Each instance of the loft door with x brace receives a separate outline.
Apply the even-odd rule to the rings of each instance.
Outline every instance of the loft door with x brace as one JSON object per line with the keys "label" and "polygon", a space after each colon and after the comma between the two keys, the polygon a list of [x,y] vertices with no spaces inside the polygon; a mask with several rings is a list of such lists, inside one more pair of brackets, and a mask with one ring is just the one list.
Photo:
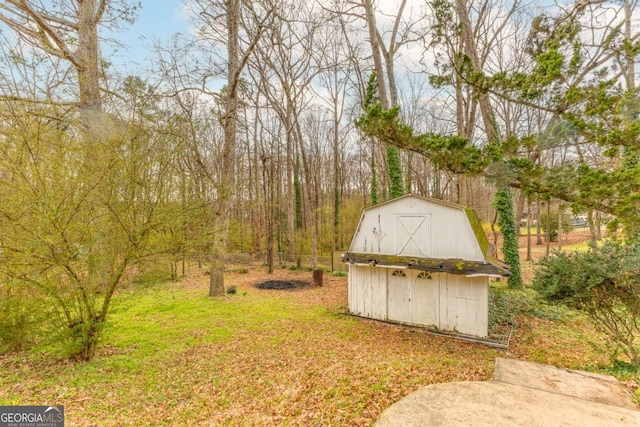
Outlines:
{"label": "loft door with x brace", "polygon": [[426,258],[430,256],[431,235],[430,224],[430,215],[397,215],[396,226],[396,255],[401,256],[412,256]]}

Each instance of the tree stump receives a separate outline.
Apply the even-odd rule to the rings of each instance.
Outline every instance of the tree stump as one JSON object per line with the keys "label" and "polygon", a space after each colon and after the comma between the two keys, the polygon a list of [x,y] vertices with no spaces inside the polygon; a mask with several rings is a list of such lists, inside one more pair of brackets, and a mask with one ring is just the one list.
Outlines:
{"label": "tree stump", "polygon": [[318,270],[313,270],[312,276],[313,278],[312,282],[314,286],[322,286],[323,284],[323,270],[317,269]]}

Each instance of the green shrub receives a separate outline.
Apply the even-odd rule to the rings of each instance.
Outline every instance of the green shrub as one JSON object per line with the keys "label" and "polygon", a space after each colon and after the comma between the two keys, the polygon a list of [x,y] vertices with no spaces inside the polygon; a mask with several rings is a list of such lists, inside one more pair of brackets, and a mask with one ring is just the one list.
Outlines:
{"label": "green shrub", "polygon": [[516,317],[520,314],[509,294],[503,290],[491,287],[489,291],[489,312],[488,314],[489,330],[494,332],[508,328],[516,325]]}
{"label": "green shrub", "polygon": [[233,286],[229,286],[226,290],[226,293],[230,295],[235,295],[237,292],[237,287],[235,285],[231,285]]}
{"label": "green shrub", "polygon": [[0,301],[0,353],[22,350],[26,349],[33,344],[33,338],[34,334],[32,328],[35,322],[35,312],[32,307],[28,306],[26,298],[19,296],[4,297]]}
{"label": "green shrub", "polygon": [[80,361],[86,361],[91,360],[94,356],[100,339],[101,333],[105,326],[106,321],[98,315],[78,319],[71,324],[64,330],[62,335],[65,355],[73,360]]}
{"label": "green shrub", "polygon": [[338,277],[348,277],[348,272],[344,271],[334,271],[332,274],[333,276]]}
{"label": "green shrub", "polygon": [[57,313],[53,304],[40,294],[6,284],[4,289],[0,288],[0,353],[26,350],[50,341],[55,342],[59,341],[56,324]]}
{"label": "green shrub", "polygon": [[600,247],[590,246],[589,251],[568,253],[556,252],[540,261],[533,282],[534,287],[545,300],[553,302],[560,302],[587,314],[598,330],[606,334],[609,341],[609,353],[615,361],[621,352],[634,367],[640,365],[640,321],[640,245],[625,246],[619,243],[608,241]]}
{"label": "green shrub", "polygon": [[640,378],[640,366],[635,366],[627,362],[617,360],[612,363],[612,365],[608,367],[603,371],[614,376],[619,379],[633,379]]}
{"label": "green shrub", "polygon": [[506,287],[501,283],[492,285],[489,290],[489,330],[493,333],[501,333],[508,329],[520,326],[520,318],[523,316],[540,318],[555,321],[560,320],[567,314],[566,310],[553,305],[549,305],[545,301],[541,300],[536,292],[529,288],[515,289]]}

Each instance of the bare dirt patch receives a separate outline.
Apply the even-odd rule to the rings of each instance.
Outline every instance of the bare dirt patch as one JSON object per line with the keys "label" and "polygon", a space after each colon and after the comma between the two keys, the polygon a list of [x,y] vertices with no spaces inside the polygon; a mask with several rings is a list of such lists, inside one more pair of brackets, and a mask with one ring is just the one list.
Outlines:
{"label": "bare dirt patch", "polygon": [[290,290],[304,288],[309,287],[310,283],[305,281],[295,280],[270,280],[257,284],[256,286],[258,289],[281,290]]}

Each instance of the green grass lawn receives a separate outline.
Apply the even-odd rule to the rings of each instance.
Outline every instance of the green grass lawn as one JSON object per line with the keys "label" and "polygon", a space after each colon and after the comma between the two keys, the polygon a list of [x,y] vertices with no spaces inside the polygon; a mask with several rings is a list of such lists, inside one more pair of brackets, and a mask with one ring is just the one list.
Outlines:
{"label": "green grass lawn", "polygon": [[[0,405],[64,405],[67,425],[133,426],[232,425],[370,425],[385,408],[410,392],[430,383],[469,380],[488,380],[492,375],[495,356],[516,357],[570,367],[593,366],[603,362],[602,354],[592,351],[584,352],[579,336],[549,336],[550,325],[525,327],[508,351],[436,336],[406,328],[344,315],[347,300],[346,277],[325,277],[325,286],[291,291],[265,291],[254,288],[255,283],[275,278],[256,268],[248,274],[230,274],[226,284],[238,286],[237,294],[215,299],[207,297],[207,277],[199,274],[183,281],[121,292],[115,301],[109,322],[96,358],[89,363],[75,364],[41,351],[0,356]],[[310,280],[310,274],[281,271],[274,277]]]}

